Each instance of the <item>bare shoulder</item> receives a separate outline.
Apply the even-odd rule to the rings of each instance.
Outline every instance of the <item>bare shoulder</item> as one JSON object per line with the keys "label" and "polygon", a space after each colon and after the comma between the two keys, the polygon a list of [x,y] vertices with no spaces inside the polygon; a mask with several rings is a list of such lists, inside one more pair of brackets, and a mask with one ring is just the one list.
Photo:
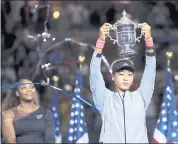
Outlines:
{"label": "bare shoulder", "polygon": [[2,117],[4,120],[7,119],[14,119],[14,113],[12,109],[8,109],[10,110],[7,110],[2,113]]}

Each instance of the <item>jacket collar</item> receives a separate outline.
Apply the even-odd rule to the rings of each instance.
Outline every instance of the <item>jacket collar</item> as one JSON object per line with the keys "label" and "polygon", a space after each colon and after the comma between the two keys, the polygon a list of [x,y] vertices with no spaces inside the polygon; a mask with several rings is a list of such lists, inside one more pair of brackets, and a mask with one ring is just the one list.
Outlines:
{"label": "jacket collar", "polygon": [[128,90],[127,90],[122,94],[124,95],[120,95],[118,91],[114,92],[114,94],[118,97],[122,97],[123,99],[123,96],[126,97],[129,95],[130,91]]}

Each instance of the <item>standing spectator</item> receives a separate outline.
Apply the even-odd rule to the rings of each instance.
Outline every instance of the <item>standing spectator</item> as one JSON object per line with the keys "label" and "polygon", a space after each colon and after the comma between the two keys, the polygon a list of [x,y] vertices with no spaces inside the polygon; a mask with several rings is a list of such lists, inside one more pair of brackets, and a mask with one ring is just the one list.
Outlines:
{"label": "standing spectator", "polygon": [[164,2],[161,1],[157,3],[153,8],[148,17],[149,23],[150,23],[157,28],[162,28],[167,27],[171,24],[170,15],[169,9],[166,7]]}
{"label": "standing spectator", "polygon": [[4,4],[5,12],[7,15],[11,13],[11,4],[9,0],[6,0]]}
{"label": "standing spectator", "polygon": [[83,26],[84,18],[84,13],[82,12],[86,11],[84,7],[77,2],[72,2],[74,3],[69,4],[67,8],[67,11],[70,24],[71,23],[70,27],[72,30],[75,29],[79,29],[80,29],[80,31]]}
{"label": "standing spectator", "polygon": [[39,8],[36,9],[35,15],[34,17],[36,18],[34,18],[36,22],[36,24],[35,29],[36,33],[40,33],[47,29],[48,31],[50,28],[50,23],[49,25],[50,15],[50,9],[49,4],[45,1],[40,1],[39,4]]}
{"label": "standing spectator", "polygon": [[12,31],[6,31],[5,29],[4,34],[4,46],[5,50],[4,48],[5,51],[3,52],[11,50],[17,39],[17,37],[15,33],[16,28],[12,28]]}
{"label": "standing spectator", "polygon": [[29,20],[32,20],[33,15],[31,11],[30,12],[30,7],[28,6],[28,2],[25,1],[23,6],[22,6],[20,10],[21,24],[24,28],[28,27]]}
{"label": "standing spectator", "polygon": [[177,5],[170,2],[166,2],[166,4],[165,4],[168,8],[170,12],[170,17],[173,23],[173,27],[174,27],[178,28],[178,15],[177,17],[178,13],[178,3],[176,8],[176,6]]}
{"label": "standing spectator", "polygon": [[98,28],[99,27],[101,23],[100,16],[98,10],[94,10],[92,14],[91,12],[90,18],[90,22],[91,26]]}
{"label": "standing spectator", "polygon": [[115,5],[112,5],[105,14],[106,16],[106,22],[110,23],[114,23],[115,21],[116,10],[114,6]]}

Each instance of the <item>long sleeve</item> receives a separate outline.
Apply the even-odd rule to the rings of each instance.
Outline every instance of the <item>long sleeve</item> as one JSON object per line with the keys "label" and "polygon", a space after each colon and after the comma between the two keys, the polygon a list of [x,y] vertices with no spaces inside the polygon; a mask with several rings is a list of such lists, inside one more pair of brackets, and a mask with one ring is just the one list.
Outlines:
{"label": "long sleeve", "polygon": [[95,105],[100,112],[101,112],[107,95],[110,93],[110,89],[109,91],[105,86],[105,83],[102,75],[100,65],[101,67],[101,54],[100,54],[95,51],[94,52],[91,60],[90,67],[90,87],[92,94],[92,95]]}
{"label": "long sleeve", "polygon": [[[146,62],[144,71],[141,81],[140,88],[139,86],[138,90],[143,98],[144,100],[145,105],[145,109],[147,109],[150,102],[153,94],[155,81],[156,69],[156,60],[155,53],[146,53]],[[146,49],[154,49],[153,47],[149,47]]]}
{"label": "long sleeve", "polygon": [[55,132],[54,123],[53,116],[50,110],[47,109],[46,112],[45,121],[46,125],[45,130],[45,138],[44,136],[45,140],[44,139],[45,143],[55,143]]}

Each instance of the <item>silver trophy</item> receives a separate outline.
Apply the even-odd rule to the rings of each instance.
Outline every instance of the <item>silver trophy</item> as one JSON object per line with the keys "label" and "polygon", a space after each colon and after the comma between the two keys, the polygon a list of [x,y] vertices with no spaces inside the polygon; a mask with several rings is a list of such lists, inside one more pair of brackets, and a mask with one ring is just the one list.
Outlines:
{"label": "silver trophy", "polygon": [[132,21],[131,19],[127,17],[127,14],[125,10],[124,10],[122,14],[124,16],[119,20],[118,20],[115,24],[110,26],[110,30],[114,30],[116,37],[116,39],[113,39],[109,34],[108,36],[113,43],[113,44],[117,43],[117,44],[121,50],[119,54],[120,56],[124,57],[128,57],[132,56],[136,54],[136,52],[132,47],[137,43],[135,42],[140,42],[140,38],[141,38],[143,34],[141,32],[141,34],[137,39],[136,36],[136,28],[141,28],[142,26],[143,25]]}

